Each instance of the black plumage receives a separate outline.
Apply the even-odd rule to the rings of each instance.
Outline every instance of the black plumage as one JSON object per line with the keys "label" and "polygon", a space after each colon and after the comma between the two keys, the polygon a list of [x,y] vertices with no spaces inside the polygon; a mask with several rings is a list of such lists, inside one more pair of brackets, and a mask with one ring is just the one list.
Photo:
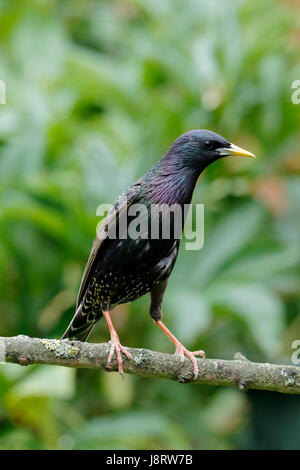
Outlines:
{"label": "black plumage", "polygon": [[[228,155],[255,156],[235,146],[219,135],[207,130],[194,130],[184,134],[175,141],[161,160],[119,197],[113,209],[105,219],[94,242],[88,262],[85,269],[78,296],[76,312],[63,338],[74,339],[85,341],[96,322],[105,315],[111,334],[111,349],[108,364],[116,351],[120,371],[123,375],[121,351],[130,358],[130,354],[121,346],[110,317],[109,311],[117,305],[131,301],[149,292],[151,293],[150,315],[176,346],[176,352],[180,355],[182,362],[187,355],[193,361],[195,378],[199,372],[194,355],[198,354],[204,356],[204,351],[190,352],[177,340],[161,321],[161,306],[168,279],[176,261],[180,240],[175,237],[175,218],[170,217],[170,236],[164,239],[160,230],[157,240],[145,235],[142,231],[146,229],[150,235],[152,226],[161,225],[161,217],[156,209],[151,213],[152,208],[164,204],[168,207],[176,204],[182,207],[191,202],[192,194],[199,175],[208,165],[220,158]],[[127,216],[126,230],[134,218],[130,211],[137,203],[147,208],[140,233],[133,239],[127,231],[119,233],[122,217]],[[117,234],[115,240],[110,236],[115,229]]]}

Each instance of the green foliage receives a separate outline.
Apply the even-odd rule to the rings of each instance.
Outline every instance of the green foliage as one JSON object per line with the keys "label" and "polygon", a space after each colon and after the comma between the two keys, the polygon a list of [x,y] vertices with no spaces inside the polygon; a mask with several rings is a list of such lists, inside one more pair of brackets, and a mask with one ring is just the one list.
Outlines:
{"label": "green foliage", "polygon": [[[1,0],[0,5],[0,77],[7,85],[7,105],[0,105],[0,334],[60,337],[72,315],[80,279],[95,233],[97,204],[114,202],[120,192],[155,163],[179,134],[193,128],[211,128],[258,155],[255,161],[229,159],[215,163],[201,178],[192,201],[205,203],[205,245],[201,252],[181,251],[167,291],[164,308],[166,322],[190,348],[204,348],[210,357],[231,358],[237,350],[254,360],[290,362],[292,340],[299,339],[299,208],[299,106],[291,104],[291,82],[300,78],[298,29],[299,8],[276,0],[176,1],[133,0],[115,1]],[[230,448],[258,446],[251,422],[251,402],[255,408],[255,397],[227,390],[127,377],[123,383],[117,375],[42,366],[25,369],[4,364],[0,370],[0,449],[91,448]],[[148,297],[118,308],[113,316],[124,345],[173,351],[166,338],[155,328],[148,314]],[[103,323],[94,330],[91,341],[108,341],[109,335]],[[290,447],[284,432],[279,447]]]}

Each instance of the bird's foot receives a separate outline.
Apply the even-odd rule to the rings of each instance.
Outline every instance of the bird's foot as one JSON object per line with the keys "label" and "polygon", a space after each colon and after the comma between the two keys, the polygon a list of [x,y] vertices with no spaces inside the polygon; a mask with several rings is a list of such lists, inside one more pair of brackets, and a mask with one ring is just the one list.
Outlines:
{"label": "bird's foot", "polygon": [[189,357],[193,363],[194,377],[195,381],[197,379],[199,371],[197,361],[195,356],[200,356],[203,358],[207,357],[206,356],[205,352],[202,350],[194,351],[190,351],[183,346],[179,341],[176,347],[175,354],[180,356],[181,365],[182,364],[183,364],[185,360],[185,356]]}
{"label": "bird's foot", "polygon": [[123,364],[121,353],[122,351],[129,360],[133,360],[131,355],[120,343],[118,335],[112,335],[110,343],[111,343],[111,346],[109,355],[107,363],[107,367],[109,368],[111,367],[111,363],[114,353],[116,353],[118,365],[118,370],[122,377],[124,377]]}

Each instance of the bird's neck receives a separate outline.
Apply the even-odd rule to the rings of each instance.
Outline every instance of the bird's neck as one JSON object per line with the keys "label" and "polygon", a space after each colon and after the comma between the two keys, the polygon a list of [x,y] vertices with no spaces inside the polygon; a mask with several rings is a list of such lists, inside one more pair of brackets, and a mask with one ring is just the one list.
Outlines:
{"label": "bird's neck", "polygon": [[149,199],[151,203],[166,204],[170,205],[175,204],[179,204],[182,206],[191,202],[192,194],[200,172],[190,168],[182,168],[180,164],[175,161],[170,162],[166,159],[162,159],[159,163],[154,175],[149,179]]}

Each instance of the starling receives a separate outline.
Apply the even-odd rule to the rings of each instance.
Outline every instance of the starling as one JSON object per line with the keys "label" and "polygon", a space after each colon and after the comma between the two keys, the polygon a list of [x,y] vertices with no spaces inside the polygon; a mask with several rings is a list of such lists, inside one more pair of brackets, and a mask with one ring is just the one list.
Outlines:
{"label": "starling", "polygon": [[[214,132],[206,130],[193,130],[185,133],[175,140],[165,155],[143,176],[123,192],[103,222],[94,243],[84,272],[77,300],[76,312],[62,339],[85,341],[94,326],[103,315],[106,320],[111,334],[111,346],[107,366],[110,367],[113,356],[116,352],[119,372],[123,375],[122,352],[128,359],[132,359],[130,353],[121,345],[110,315],[110,310],[120,304],[132,301],[149,292],[151,297],[150,316],[175,345],[175,352],[184,363],[185,355],[192,360],[194,372],[194,378],[198,377],[198,367],[195,356],[206,356],[202,350],[192,352],[185,348],[163,323],[161,307],[168,280],[177,258],[180,240],[175,234],[175,217],[169,219],[170,231],[168,237],[163,237],[160,230],[158,237],[147,236],[141,231],[138,236],[131,237],[127,231],[125,236],[119,231],[123,215],[127,216],[127,228],[134,217],[129,211],[135,203],[147,208],[146,215],[146,226],[161,224],[161,218],[157,218],[157,212],[151,212],[149,208],[163,205],[169,207],[175,204],[181,208],[190,204],[194,188],[199,176],[207,166],[222,157],[229,156],[241,156],[254,157],[254,155],[236,146]],[[108,235],[115,229],[115,238]]]}

